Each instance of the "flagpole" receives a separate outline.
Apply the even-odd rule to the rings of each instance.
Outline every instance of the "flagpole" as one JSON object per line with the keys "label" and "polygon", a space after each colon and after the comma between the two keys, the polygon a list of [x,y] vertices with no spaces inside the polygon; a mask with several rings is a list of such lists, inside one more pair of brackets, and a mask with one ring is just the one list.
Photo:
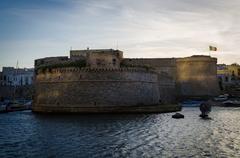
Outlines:
{"label": "flagpole", "polygon": [[208,53],[210,57],[211,46],[208,47]]}
{"label": "flagpole", "polygon": [[211,51],[217,51],[217,47],[211,46],[210,44],[209,49],[209,56],[211,56],[211,53],[210,55]]}

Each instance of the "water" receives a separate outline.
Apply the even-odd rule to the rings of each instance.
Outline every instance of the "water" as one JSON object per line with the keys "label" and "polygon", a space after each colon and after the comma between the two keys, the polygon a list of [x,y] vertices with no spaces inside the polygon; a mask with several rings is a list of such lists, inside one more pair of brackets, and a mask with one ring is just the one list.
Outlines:
{"label": "water", "polygon": [[35,114],[30,111],[0,114],[0,157],[32,157],[36,158],[41,157],[47,157],[52,158],[57,157],[81,157],[85,158],[90,157],[155,157],[240,157],[240,108],[226,108],[214,107],[210,115],[214,120],[203,120],[198,117],[199,113],[198,108],[184,108],[182,112],[185,116],[185,119],[176,120],[171,118],[172,113],[164,114],[142,115],[83,115],[79,116],[75,115],[43,115]]}

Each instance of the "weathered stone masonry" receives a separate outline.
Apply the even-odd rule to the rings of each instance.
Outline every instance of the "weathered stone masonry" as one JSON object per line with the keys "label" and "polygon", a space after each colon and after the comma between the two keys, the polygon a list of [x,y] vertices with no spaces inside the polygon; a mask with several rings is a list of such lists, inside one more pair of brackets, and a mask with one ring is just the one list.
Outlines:
{"label": "weathered stone masonry", "polygon": [[170,104],[175,103],[180,99],[200,97],[209,97],[217,95],[219,91],[217,80],[217,72],[216,67],[217,59],[206,56],[195,56],[184,58],[155,58],[135,59],[123,58],[123,53],[118,50],[107,49],[101,50],[88,50],[72,50],[70,53],[70,58],[66,57],[54,57],[39,59],[35,61],[35,90],[33,111],[40,112],[102,112],[135,111],[136,107],[141,107],[139,110],[144,107],[151,107],[148,109],[144,109],[144,111],[151,109],[154,111],[152,105],[161,105],[157,107],[159,112],[174,111],[176,107],[167,108],[163,110],[161,109],[162,104]]}
{"label": "weathered stone masonry", "polygon": [[33,107],[35,111],[44,111],[48,109],[48,107],[57,106],[56,110],[63,109],[67,109],[70,111],[79,107],[96,107],[130,106],[157,105],[159,101],[158,81],[157,74],[153,72],[147,72],[143,70],[135,69],[120,69],[116,70],[112,69],[88,69],[66,68],[58,68],[53,70],[50,72],[40,73],[37,75],[35,87],[36,89],[35,100],[34,104],[38,106]]}
{"label": "weathered stone masonry", "polygon": [[217,79],[217,58],[212,58],[208,56],[195,56],[183,58],[148,58],[140,59],[142,58],[136,59],[124,59],[122,62],[127,65],[133,65],[137,66],[141,65],[145,65],[153,67],[158,75],[158,83],[161,101],[164,103],[170,103],[175,102],[178,100],[190,98],[195,98],[210,97],[218,95],[219,89]]}

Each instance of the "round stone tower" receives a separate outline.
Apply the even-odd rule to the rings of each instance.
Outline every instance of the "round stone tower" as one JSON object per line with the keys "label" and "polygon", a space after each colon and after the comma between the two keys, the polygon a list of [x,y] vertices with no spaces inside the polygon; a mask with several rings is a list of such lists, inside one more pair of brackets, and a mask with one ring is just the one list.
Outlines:
{"label": "round stone tower", "polygon": [[179,93],[178,92],[179,97],[206,97],[218,95],[219,91],[219,88],[217,78],[217,66],[216,68],[217,59],[209,56],[204,56],[200,55],[200,56],[195,55],[195,56],[188,57],[184,58],[178,58],[176,61],[177,67],[176,65],[177,71],[176,80]]}
{"label": "round stone tower", "polygon": [[117,112],[122,109],[130,107],[145,107],[153,105],[159,105],[159,99],[158,77],[156,73],[147,68],[139,67],[127,67],[121,68],[120,63],[122,59],[122,53],[121,51],[109,49],[110,50],[95,50],[73,51],[73,59],[63,60],[60,58],[48,58],[36,60],[35,71],[36,71],[35,78],[35,91],[33,107],[33,112]]}

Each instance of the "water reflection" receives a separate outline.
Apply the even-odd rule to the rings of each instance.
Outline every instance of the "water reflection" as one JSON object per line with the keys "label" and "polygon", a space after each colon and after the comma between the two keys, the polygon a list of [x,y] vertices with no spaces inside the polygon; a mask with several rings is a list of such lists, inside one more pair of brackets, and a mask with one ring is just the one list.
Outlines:
{"label": "water reflection", "polygon": [[185,115],[185,119],[176,120],[171,118],[171,114],[137,115],[46,115],[34,114],[30,112],[22,112],[3,114],[0,115],[0,157],[160,157],[158,156],[171,157],[201,156],[210,157],[240,157],[240,128],[239,124],[240,118],[240,108],[234,108],[230,109],[222,108],[213,108],[211,116],[214,120],[203,120],[198,117],[200,111],[196,108],[186,108],[181,112]]}

